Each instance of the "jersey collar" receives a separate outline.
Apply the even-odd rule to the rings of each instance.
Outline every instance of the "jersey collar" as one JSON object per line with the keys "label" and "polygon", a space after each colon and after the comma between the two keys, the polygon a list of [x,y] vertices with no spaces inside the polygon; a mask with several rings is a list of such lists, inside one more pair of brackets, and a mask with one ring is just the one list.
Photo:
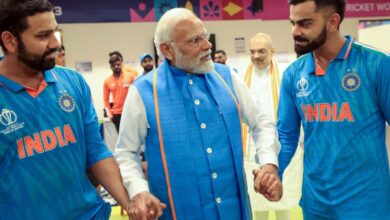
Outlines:
{"label": "jersey collar", "polygon": [[[316,63],[313,52],[304,56],[308,56],[309,62],[306,62],[304,68],[305,72],[306,72],[320,76],[325,74],[325,70],[324,70],[318,65]],[[336,57],[335,60],[344,60],[348,58],[350,52],[351,46],[353,42],[353,38],[351,36],[347,35],[346,37],[345,35],[346,40],[347,40],[342,49]]]}
{"label": "jersey collar", "polygon": [[[14,81],[9,79],[2,75],[0,75],[0,85],[5,87],[12,91],[13,92],[18,92],[26,88],[25,87],[25,86]],[[57,80],[57,78],[54,72],[54,68],[46,71],[44,71],[44,81],[48,83],[55,83]]]}

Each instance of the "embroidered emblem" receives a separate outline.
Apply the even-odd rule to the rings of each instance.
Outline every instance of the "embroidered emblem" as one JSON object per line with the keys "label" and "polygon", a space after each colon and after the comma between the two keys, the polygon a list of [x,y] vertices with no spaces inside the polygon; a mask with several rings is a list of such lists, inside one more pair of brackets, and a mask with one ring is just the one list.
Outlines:
{"label": "embroidered emblem", "polygon": [[355,91],[359,88],[360,84],[360,77],[355,73],[349,73],[343,77],[342,81],[342,85],[345,90],[350,92]]}
{"label": "embroidered emblem", "polygon": [[3,126],[8,126],[15,123],[17,120],[17,116],[15,112],[11,110],[5,109],[3,109],[0,116],[0,120],[1,124],[5,125]]}
{"label": "embroidered emblem", "polygon": [[297,81],[296,87],[298,91],[296,95],[298,96],[296,97],[302,97],[307,96],[309,95],[308,88],[309,84],[307,80],[303,77],[302,76],[298,82]]}
{"label": "embroidered emblem", "polygon": [[58,103],[59,101],[60,106],[63,110],[67,112],[71,112],[75,109],[76,105],[76,104],[73,98],[69,95],[65,93],[60,97]]}
{"label": "embroidered emblem", "polygon": [[18,130],[24,127],[24,122],[20,123],[17,123],[17,118],[18,120],[17,114],[13,111],[8,109],[4,109],[1,111],[0,118],[0,123],[5,126],[5,128],[4,130],[0,130],[0,133],[6,135],[10,133]]}

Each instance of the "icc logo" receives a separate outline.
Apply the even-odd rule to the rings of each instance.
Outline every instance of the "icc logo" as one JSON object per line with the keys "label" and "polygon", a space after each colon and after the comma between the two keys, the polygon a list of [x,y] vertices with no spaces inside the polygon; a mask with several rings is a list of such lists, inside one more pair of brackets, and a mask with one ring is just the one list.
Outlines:
{"label": "icc logo", "polygon": [[297,82],[296,87],[298,91],[297,96],[298,97],[308,96],[310,94],[307,92],[309,84],[307,80],[305,78],[301,77],[299,81]]}
{"label": "icc logo", "polygon": [[17,116],[15,112],[7,109],[3,109],[0,115],[0,120],[1,124],[5,125],[3,126],[8,126],[15,123],[17,120]]}

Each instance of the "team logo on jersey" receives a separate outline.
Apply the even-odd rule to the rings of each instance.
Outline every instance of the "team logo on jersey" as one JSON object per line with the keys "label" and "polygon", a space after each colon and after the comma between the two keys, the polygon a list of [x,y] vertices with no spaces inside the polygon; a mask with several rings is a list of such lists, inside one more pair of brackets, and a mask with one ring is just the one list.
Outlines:
{"label": "team logo on jersey", "polygon": [[75,109],[76,105],[76,103],[73,98],[68,94],[63,94],[59,99],[59,103],[61,108],[65,111],[67,112],[71,112]]}
{"label": "team logo on jersey", "polygon": [[21,127],[22,129],[24,125],[24,121],[23,123],[17,123],[17,115],[14,111],[7,109],[2,109],[1,113],[0,114],[0,122],[5,128],[4,130],[0,130],[0,134],[1,133],[5,135],[20,129]]}
{"label": "team logo on jersey", "polygon": [[296,87],[298,91],[296,95],[298,96],[296,97],[302,97],[307,96],[309,95],[308,88],[309,84],[307,80],[303,77],[302,76],[298,82],[297,81]]}
{"label": "team logo on jersey", "polygon": [[0,120],[1,124],[5,125],[3,126],[8,126],[15,123],[17,120],[17,116],[15,112],[11,110],[7,109],[3,109],[0,116]]}
{"label": "team logo on jersey", "polygon": [[350,73],[349,73],[343,77],[342,81],[342,85],[345,90],[348,91],[355,91],[359,88],[360,84],[360,77],[354,72]]}

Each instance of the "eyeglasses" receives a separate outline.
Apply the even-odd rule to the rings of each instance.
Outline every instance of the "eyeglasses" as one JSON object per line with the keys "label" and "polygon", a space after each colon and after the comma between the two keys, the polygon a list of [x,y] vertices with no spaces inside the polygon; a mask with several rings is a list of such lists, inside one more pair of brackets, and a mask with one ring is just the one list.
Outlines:
{"label": "eyeglasses", "polygon": [[268,50],[266,49],[258,49],[256,50],[250,50],[250,54],[253,55],[257,54],[257,53],[261,55],[264,55],[268,53]]}
{"label": "eyeglasses", "polygon": [[[210,34],[208,33],[204,33],[202,34],[201,34],[194,36],[191,38],[187,40],[186,39],[186,43],[190,45],[191,47],[195,48],[199,46],[200,42],[204,39],[208,41],[210,38]],[[176,42],[173,40],[169,41],[172,42]]]}

